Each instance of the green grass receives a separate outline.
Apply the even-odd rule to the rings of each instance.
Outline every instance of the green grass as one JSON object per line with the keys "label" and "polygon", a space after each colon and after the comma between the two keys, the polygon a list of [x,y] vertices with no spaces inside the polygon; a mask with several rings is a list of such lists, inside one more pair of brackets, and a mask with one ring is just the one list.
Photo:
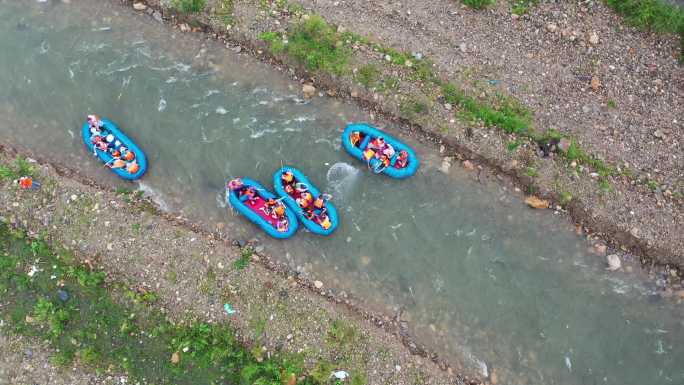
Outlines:
{"label": "green grass", "polygon": [[197,13],[203,11],[206,5],[205,0],[173,0],[172,3],[173,8],[183,13]]}
{"label": "green grass", "polygon": [[356,77],[357,81],[367,88],[373,87],[377,82],[380,72],[375,65],[369,64],[370,65],[365,65],[359,68],[357,72]]}
{"label": "green grass", "polygon": [[522,143],[518,140],[514,140],[507,143],[507,147],[506,145],[508,151],[511,152],[515,151],[519,146]]}
{"label": "green grass", "polygon": [[659,183],[656,181],[652,180],[648,180],[646,183],[646,185],[650,190],[655,191],[659,188]]}
{"label": "green grass", "polygon": [[246,247],[242,249],[241,254],[239,258],[233,262],[233,265],[236,270],[241,270],[245,268],[249,265],[253,252],[251,248]]}
{"label": "green grass", "polygon": [[533,177],[537,177],[539,174],[537,170],[535,168],[531,167],[527,167],[525,170],[525,174],[528,176]]}
{"label": "green grass", "polygon": [[[235,331],[226,324],[195,321],[179,324],[173,323],[149,304],[151,298],[133,300],[114,285],[104,284],[104,273],[74,264],[73,257],[53,252],[44,241],[28,239],[23,232],[10,230],[6,224],[0,224],[0,295],[4,299],[0,315],[7,326],[5,330],[46,341],[54,348],[52,362],[66,366],[77,360],[99,372],[108,371],[110,367],[127,373],[132,383],[167,384],[217,384],[221,383],[244,384],[280,384],[305,374],[301,356],[275,353],[268,358],[256,356],[234,338]],[[312,375],[308,376],[297,384],[317,384]],[[67,299],[59,298],[62,291],[69,294]],[[171,357],[176,357],[179,362],[172,362]]]}
{"label": "green grass", "polygon": [[497,105],[488,104],[466,95],[463,91],[451,83],[442,84],[442,92],[446,101],[455,106],[460,106],[463,110],[464,116],[472,120],[481,120],[487,127],[496,126],[508,133],[517,134],[523,134],[529,131],[531,126],[531,113],[518,104],[515,100],[498,95],[497,98]]}
{"label": "green grass", "polygon": [[530,8],[538,4],[540,0],[510,0],[511,7],[511,11],[513,14],[520,15],[526,14]]}
{"label": "green grass", "polygon": [[606,4],[620,14],[623,15],[628,23],[644,30],[663,33],[674,33],[680,35],[680,50],[679,59],[680,63],[684,63],[684,8],[669,4],[661,0],[604,0]]}
{"label": "green grass", "polygon": [[615,109],[617,106],[616,102],[614,100],[610,99],[611,100],[608,100],[606,104],[608,108]]}
{"label": "green grass", "polygon": [[339,33],[320,16],[315,15],[291,27],[286,41],[282,35],[276,32],[265,32],[260,35],[260,39],[268,42],[273,53],[285,52],[291,57],[311,71],[326,71],[339,75],[348,72],[348,63],[351,56],[351,51],[344,43]]}
{"label": "green grass", "polygon": [[215,15],[220,18],[224,25],[229,25],[233,23],[234,19],[233,15],[234,7],[234,0],[220,0],[214,10]]}
{"label": "green grass", "polygon": [[483,9],[495,3],[495,0],[461,0],[463,4],[464,4],[469,7],[475,9]]}
{"label": "green grass", "polygon": [[566,191],[564,191],[560,193],[560,204],[565,207],[566,206],[572,201],[573,197],[571,193]]}
{"label": "green grass", "polygon": [[34,176],[35,173],[35,169],[25,158],[19,157],[14,160],[13,164],[0,164],[0,181],[4,181],[17,179],[23,176]]}
{"label": "green grass", "polygon": [[627,22],[641,29],[656,32],[684,33],[684,9],[668,4],[661,0],[605,0],[606,4],[620,14],[624,16]]}

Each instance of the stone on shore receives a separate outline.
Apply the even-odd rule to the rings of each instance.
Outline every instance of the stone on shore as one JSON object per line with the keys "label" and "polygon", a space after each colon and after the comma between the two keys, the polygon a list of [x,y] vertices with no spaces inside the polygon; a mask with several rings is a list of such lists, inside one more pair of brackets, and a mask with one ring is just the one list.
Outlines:
{"label": "stone on shore", "polygon": [[137,2],[133,4],[133,8],[138,11],[143,11],[147,9],[147,5],[141,2]]}
{"label": "stone on shore", "polygon": [[621,261],[618,255],[616,254],[611,254],[606,257],[608,266],[606,270],[613,271],[620,269],[621,265]]}
{"label": "stone on shore", "polygon": [[541,199],[537,197],[533,196],[530,196],[525,199],[525,203],[529,206],[536,209],[545,209],[549,207],[549,201]]}
{"label": "stone on shore", "polygon": [[304,86],[303,84],[302,90],[304,98],[309,99],[316,95],[316,88],[313,86],[309,84],[305,84]]}

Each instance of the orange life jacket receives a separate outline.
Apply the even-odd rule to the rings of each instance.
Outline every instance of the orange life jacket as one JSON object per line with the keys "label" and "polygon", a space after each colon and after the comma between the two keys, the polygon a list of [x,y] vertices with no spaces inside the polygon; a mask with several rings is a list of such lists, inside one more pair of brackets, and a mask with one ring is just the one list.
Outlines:
{"label": "orange life jacket", "polygon": [[124,156],[124,159],[127,161],[131,161],[136,158],[134,152],[129,150]]}
{"label": "orange life jacket", "polygon": [[32,187],[33,183],[33,182],[31,177],[23,177],[19,179],[19,186],[24,189],[29,189]]}
{"label": "orange life jacket", "polygon": [[135,162],[128,164],[127,169],[128,172],[132,174],[134,174],[139,171],[139,165]]}

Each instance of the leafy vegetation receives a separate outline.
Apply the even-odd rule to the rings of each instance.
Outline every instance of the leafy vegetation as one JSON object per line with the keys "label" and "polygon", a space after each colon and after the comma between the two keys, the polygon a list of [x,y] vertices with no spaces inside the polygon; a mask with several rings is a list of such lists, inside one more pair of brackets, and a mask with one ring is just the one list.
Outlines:
{"label": "leafy vegetation", "polygon": [[249,265],[251,258],[253,254],[253,250],[250,247],[246,247],[241,250],[241,254],[239,258],[233,262],[233,265],[236,270],[241,270],[245,268]]}
{"label": "leafy vegetation", "polygon": [[380,72],[376,66],[372,65],[365,65],[358,69],[358,71],[356,75],[356,79],[363,85],[368,88],[369,88],[375,85],[379,76]]}
{"label": "leafy vegetation", "polygon": [[206,4],[206,0],[172,0],[172,6],[179,11],[185,13],[196,13],[200,12],[205,9]]}
{"label": "leafy vegetation", "polygon": [[13,164],[0,164],[0,181],[11,180],[16,179],[23,176],[33,176],[35,172],[34,168],[25,158],[19,157],[14,160]]}
{"label": "leafy vegetation", "polygon": [[680,54],[679,58],[680,62],[684,63],[684,8],[668,3],[662,0],[605,0],[606,4],[620,14],[623,15],[628,23],[644,30],[665,33],[674,33],[680,35]]}
{"label": "leafy vegetation", "polygon": [[[302,358],[296,355],[276,354],[268,357],[256,356],[234,338],[235,332],[226,324],[192,321],[182,324],[173,323],[149,304],[157,298],[149,293],[133,294],[105,284],[103,272],[74,264],[73,257],[63,253],[54,253],[43,240],[30,240],[22,231],[12,231],[5,223],[0,223],[0,295],[4,299],[0,315],[11,331],[47,341],[54,347],[54,363],[67,366],[76,360],[99,371],[113,369],[127,372],[132,383],[178,384],[182,383],[283,384],[318,384],[313,376],[292,382],[305,375]],[[324,381],[319,383],[327,383],[328,372]]]}
{"label": "leafy vegetation", "polygon": [[531,7],[539,3],[539,0],[510,0],[511,6],[511,13],[518,15],[522,15],[528,12]]}
{"label": "leafy vegetation", "polygon": [[271,51],[275,53],[284,52],[311,71],[326,71],[336,74],[342,74],[348,72],[348,63],[351,56],[351,50],[345,46],[340,34],[320,16],[314,15],[292,27],[288,36],[286,37],[276,32],[266,32],[261,34],[260,39],[269,43]]}
{"label": "leafy vegetation", "polygon": [[492,4],[494,4],[495,0],[462,0],[463,3],[469,7],[473,8],[474,9],[483,9]]}

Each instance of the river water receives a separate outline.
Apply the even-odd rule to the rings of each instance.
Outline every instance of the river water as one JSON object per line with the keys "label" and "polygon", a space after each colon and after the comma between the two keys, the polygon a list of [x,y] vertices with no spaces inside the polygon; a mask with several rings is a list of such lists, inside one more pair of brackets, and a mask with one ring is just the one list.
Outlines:
{"label": "river water", "polygon": [[[573,233],[573,226],[550,211],[531,211],[500,185],[474,182],[459,166],[441,172],[441,158],[434,147],[401,134],[395,127],[386,128],[415,147],[423,162],[417,175],[403,182],[373,175],[341,150],[339,135],[346,122],[372,120],[364,111],[324,96],[310,101],[300,100],[300,86],[250,58],[235,54],[197,35],[183,34],[110,2],[83,1],[38,3],[0,0],[0,141],[22,147],[87,174],[105,184],[143,189],[168,210],[178,211],[209,224],[223,222],[233,238],[259,238],[268,253],[308,275],[364,300],[366,305],[392,315],[400,309],[422,341],[462,363],[466,370],[487,376],[495,370],[499,384],[684,384],[684,306],[660,297],[655,284],[634,274],[606,271],[604,260],[588,254],[586,241]],[[343,222],[330,239],[300,231],[292,240],[276,242],[266,238],[257,228],[225,207],[223,185],[230,176],[249,176],[269,185],[272,173],[284,163],[303,169],[320,188],[332,194]],[[141,184],[123,184],[86,152],[78,134],[84,115],[92,111],[114,120],[146,151],[151,167]]]}

